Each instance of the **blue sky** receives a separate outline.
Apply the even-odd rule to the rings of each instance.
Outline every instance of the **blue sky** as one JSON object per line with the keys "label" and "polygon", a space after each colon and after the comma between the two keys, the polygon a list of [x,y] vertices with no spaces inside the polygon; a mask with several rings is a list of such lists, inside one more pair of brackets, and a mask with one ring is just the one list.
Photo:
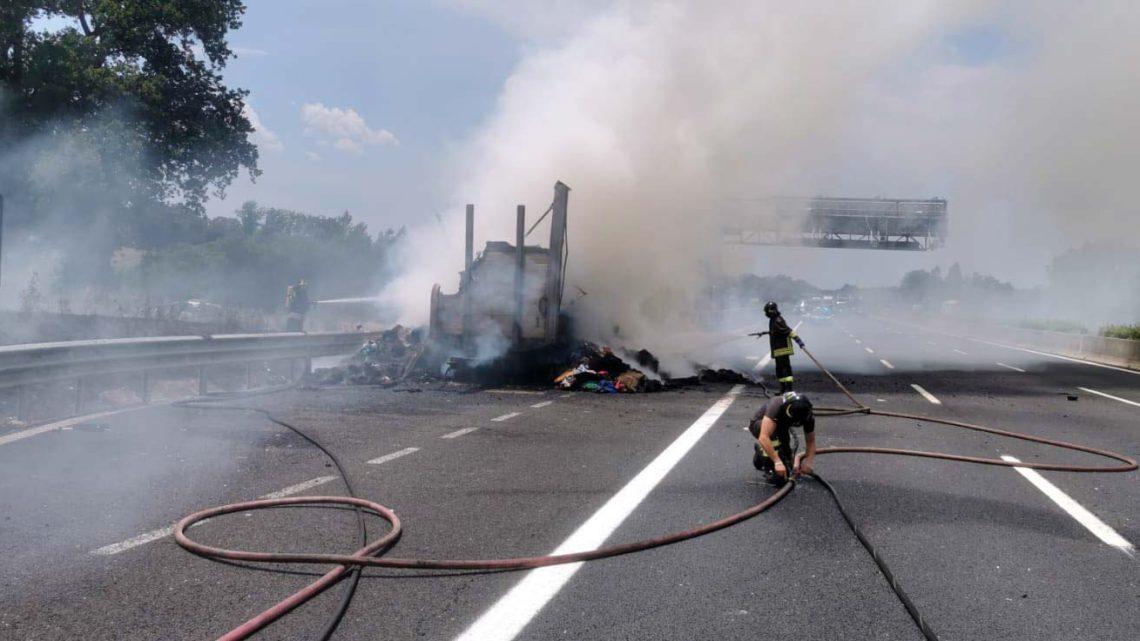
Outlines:
{"label": "blue sky", "polygon": [[[319,3],[296,0],[253,0],[249,4],[242,28],[229,36],[238,57],[225,70],[226,83],[250,90],[248,100],[265,132],[256,138],[261,147],[263,176],[253,185],[243,174],[229,189],[226,200],[214,200],[208,205],[210,215],[229,215],[243,200],[319,213],[349,211],[375,229],[409,224],[438,209],[447,193],[445,168],[453,151],[490,112],[506,77],[520,56],[523,45],[516,37],[477,14],[430,2],[327,0]],[[338,149],[329,128],[350,117],[353,110],[368,129],[352,129],[354,143]],[[307,111],[330,118],[333,122],[305,120],[305,105],[323,105]],[[379,132],[389,132],[396,142]]]}

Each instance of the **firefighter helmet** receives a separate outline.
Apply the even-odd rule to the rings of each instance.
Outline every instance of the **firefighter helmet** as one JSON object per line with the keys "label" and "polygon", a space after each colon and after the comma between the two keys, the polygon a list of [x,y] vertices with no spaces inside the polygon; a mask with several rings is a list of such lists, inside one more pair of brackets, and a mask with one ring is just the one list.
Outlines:
{"label": "firefighter helmet", "polygon": [[764,306],[763,310],[766,316],[772,317],[778,314],[779,312],[776,302],[772,301],[768,301]]}
{"label": "firefighter helmet", "polygon": [[800,425],[812,417],[813,411],[813,406],[811,402],[807,397],[795,392],[790,392],[784,395],[785,411],[788,417],[792,419],[794,424]]}

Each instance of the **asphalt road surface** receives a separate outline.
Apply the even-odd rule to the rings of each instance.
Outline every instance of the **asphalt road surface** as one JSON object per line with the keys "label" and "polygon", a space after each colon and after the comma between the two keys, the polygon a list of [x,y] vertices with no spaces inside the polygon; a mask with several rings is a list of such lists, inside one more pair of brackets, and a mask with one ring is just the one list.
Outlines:
{"label": "asphalt road surface", "polygon": [[[746,422],[763,400],[760,389],[712,385],[652,395],[612,396],[544,390],[478,390],[429,384],[419,388],[295,390],[246,400],[310,431],[343,460],[360,495],[396,509],[406,528],[393,556],[428,558],[497,558],[632,541],[700,524],[744,509],[774,492],[751,467]],[[271,494],[342,494],[345,489],[325,456],[297,436],[247,412],[158,407],[96,418],[0,445],[0,639],[213,639],[304,586],[324,567],[249,569],[202,559],[180,549],[169,534],[171,523],[197,509]],[[335,639],[921,639],[916,627],[818,483],[805,479],[783,502],[755,519],[700,539],[620,558],[526,572],[483,574],[368,571]],[[900,457],[834,454],[817,461],[941,639],[1135,639],[1140,628],[1140,571],[1131,546],[1140,539],[1140,493],[1136,474],[1022,474],[1015,470]],[[989,424],[1140,456],[1140,374],[941,335],[921,327],[852,316],[799,328],[809,345],[867,405]],[[921,422],[869,417],[821,418],[820,445],[879,445],[1038,461],[1085,462],[1094,458]],[[220,517],[193,530],[199,541],[251,550],[350,552],[357,547],[352,513],[337,510],[285,509]],[[335,609],[341,590],[335,587],[261,633],[263,639],[313,639]],[[797,353],[797,387],[820,405],[842,405],[846,399]],[[739,351],[759,357],[762,343],[741,341]]]}

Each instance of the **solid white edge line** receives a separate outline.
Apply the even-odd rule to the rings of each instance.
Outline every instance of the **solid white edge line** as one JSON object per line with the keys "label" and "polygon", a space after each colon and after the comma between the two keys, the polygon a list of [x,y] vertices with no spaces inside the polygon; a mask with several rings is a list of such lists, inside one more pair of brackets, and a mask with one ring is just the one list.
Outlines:
{"label": "solid white edge line", "polygon": [[166,403],[157,403],[149,405],[142,405],[105,411],[66,419],[29,428],[0,437],[0,446],[14,442],[40,434],[76,425],[82,423],[114,415],[155,407],[163,407]]}
{"label": "solid white edge line", "polygon": [[1022,373],[1026,373],[1027,370],[1013,366],[1000,362],[995,362],[996,365],[1018,372]]}
{"label": "solid white edge line", "polygon": [[529,406],[536,409],[545,407],[550,405],[554,402],[550,400],[546,401],[539,402]]}
{"label": "solid white edge line", "polygon": [[[1132,544],[1099,518],[1074,500],[1063,491],[1042,476],[1035,470],[1028,468],[1014,467],[1015,470],[1083,526],[1104,543],[1132,556],[1135,548]],[[1011,456],[1003,455],[1002,459],[1007,462],[1020,463],[1019,459]]]}
{"label": "solid white edge line", "polygon": [[445,439],[453,439],[475,431],[479,429],[479,427],[470,427],[466,428],[463,428],[447,434],[441,436],[440,438]]}
{"label": "solid white edge line", "polygon": [[520,412],[513,412],[506,414],[490,419],[495,422],[500,422],[505,421],[518,416],[522,413]]}
{"label": "solid white edge line", "polygon": [[371,460],[367,461],[368,464],[378,465],[413,453],[419,451],[420,448],[416,447],[409,447],[398,451],[387,454]]}
{"label": "solid white edge line", "polygon": [[942,405],[941,401],[929,392],[917,384],[912,383],[911,386],[914,389],[928,401],[933,404],[938,405]]}
{"label": "solid white edge line", "polygon": [[[176,525],[172,524],[168,526],[144,533],[123,541],[98,548],[89,552],[95,555],[108,556],[117,554],[128,550],[172,535]],[[322,476],[260,496],[261,499],[275,499],[299,493],[339,478],[335,476]],[[197,525],[207,522],[207,520],[198,521]]]}
{"label": "solid white edge line", "polygon": [[981,343],[1024,352],[1077,363],[1103,368],[1136,375],[1140,375],[1140,370],[1129,369],[1088,360],[1065,356],[1057,354],[990,341],[969,337],[965,337],[969,340]]}
{"label": "solid white edge line", "polygon": [[895,369],[895,367],[890,362],[885,359],[879,359],[882,364],[889,369]]}
{"label": "solid white edge line", "polygon": [[1095,390],[1084,387],[1078,387],[1078,389],[1113,400],[1134,406],[1140,407],[1140,403]]}
{"label": "solid white edge line", "polygon": [[[715,403],[674,441],[601,507],[550,554],[561,554],[598,549],[660,482],[685,456],[731,405],[744,386],[737,385]],[[518,583],[457,637],[457,641],[508,641],[514,639],[524,628],[576,573],[583,563],[575,563],[537,569],[529,572]]]}

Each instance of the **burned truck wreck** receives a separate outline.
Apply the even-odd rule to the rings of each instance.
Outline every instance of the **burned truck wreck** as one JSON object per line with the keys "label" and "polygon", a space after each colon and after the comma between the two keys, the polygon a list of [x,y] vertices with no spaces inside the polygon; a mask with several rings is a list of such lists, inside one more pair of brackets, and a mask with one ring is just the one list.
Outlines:
{"label": "burned truck wreck", "polygon": [[[490,240],[480,254],[474,255],[474,207],[468,204],[466,214],[465,269],[461,272],[458,292],[444,295],[440,284],[434,285],[431,294],[428,335],[435,352],[448,355],[448,365],[459,374],[474,367],[505,378],[536,378],[554,365],[556,354],[563,350],[570,334],[570,319],[562,312],[567,256],[567,223],[569,187],[560,181],[554,185],[554,197],[549,209],[527,230],[524,206],[517,208],[515,244]],[[526,244],[527,235],[548,217],[551,221],[548,247]]]}

